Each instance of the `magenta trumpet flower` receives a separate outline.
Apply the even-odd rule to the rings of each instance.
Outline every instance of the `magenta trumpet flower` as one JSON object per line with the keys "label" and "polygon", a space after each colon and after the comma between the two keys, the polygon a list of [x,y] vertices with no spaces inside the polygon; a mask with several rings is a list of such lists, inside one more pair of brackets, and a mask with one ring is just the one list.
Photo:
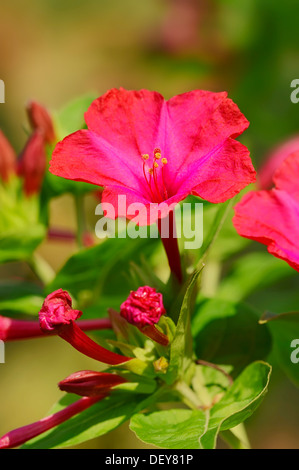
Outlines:
{"label": "magenta trumpet flower", "polygon": [[51,334],[55,333],[68,342],[76,349],[80,352],[89,357],[109,365],[115,365],[127,362],[133,358],[120,355],[104,348],[89,338],[74,321],[82,315],[81,311],[72,309],[72,302],[70,297],[66,291],[60,289],[47,296],[39,313],[40,326],[43,332],[47,334]]}

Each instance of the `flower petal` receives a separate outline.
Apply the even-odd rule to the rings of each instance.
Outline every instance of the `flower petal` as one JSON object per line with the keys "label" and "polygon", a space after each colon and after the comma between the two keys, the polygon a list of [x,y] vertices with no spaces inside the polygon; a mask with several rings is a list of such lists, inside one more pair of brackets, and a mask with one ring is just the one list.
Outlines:
{"label": "flower petal", "polygon": [[287,157],[276,171],[274,175],[273,180],[277,189],[280,189],[285,191],[289,194],[299,203],[299,185],[298,181],[299,171],[299,151],[296,151]]}
{"label": "flower petal", "polygon": [[201,160],[193,162],[190,166],[190,174],[181,184],[180,191],[189,192],[213,203],[221,203],[233,197],[240,191],[249,184],[255,181],[255,171],[252,165],[248,149],[239,142],[229,138],[223,144],[215,148]]}
{"label": "flower petal", "polygon": [[157,138],[160,125],[160,116],[165,104],[163,96],[156,92],[146,90],[134,91],[129,91],[122,88],[111,90],[94,101],[85,114],[85,120],[87,125],[90,130],[96,133],[114,148],[118,155],[127,162],[137,164],[142,168],[141,154],[151,154],[157,145]]}
{"label": "flower petal", "polygon": [[251,192],[245,195],[235,208],[235,214],[233,221],[235,227],[238,233],[242,236],[259,242],[268,246],[268,251],[275,256],[284,260],[295,269],[299,272],[299,252],[298,248],[299,232],[299,207],[295,200],[285,191],[275,189],[270,191],[265,191]]}
{"label": "flower petal", "polygon": [[50,172],[58,176],[77,181],[81,181],[104,186],[114,184],[126,187],[130,187],[143,190],[142,180],[140,180],[142,172],[142,158],[139,159],[139,165],[129,163],[123,159],[121,155],[117,154],[115,148],[105,140],[93,132],[88,130],[80,130],[70,135],[57,144],[54,150],[50,164]]}
{"label": "flower petal", "polygon": [[284,142],[276,147],[275,150],[270,153],[261,167],[258,172],[258,183],[259,189],[270,189],[273,185],[273,177],[276,169],[280,167],[283,161],[292,153],[299,150],[299,135],[297,135],[292,138]]}
{"label": "flower petal", "polygon": [[168,134],[167,139],[169,143],[168,153],[164,156],[171,162],[166,168],[175,176],[177,183],[185,179],[189,164],[197,160],[204,159],[207,154],[211,153],[214,148],[222,144],[229,137],[235,138],[239,135],[248,127],[249,123],[237,106],[232,100],[228,99],[226,92],[215,93],[201,90],[196,90],[173,97],[167,103],[167,107],[170,125],[171,129],[168,128]]}

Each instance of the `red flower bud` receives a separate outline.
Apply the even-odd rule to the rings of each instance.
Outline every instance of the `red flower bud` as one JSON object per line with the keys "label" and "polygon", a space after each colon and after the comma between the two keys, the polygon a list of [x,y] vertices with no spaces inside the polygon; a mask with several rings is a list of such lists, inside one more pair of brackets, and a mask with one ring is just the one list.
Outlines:
{"label": "red flower bud", "polygon": [[147,286],[137,288],[137,291],[132,291],[126,301],[122,303],[120,310],[120,314],[130,323],[141,328],[148,325],[152,325],[158,322],[161,316],[166,313],[163,304],[162,294],[156,292],[156,289]]}
{"label": "red flower bud", "polygon": [[109,393],[112,387],[127,382],[127,380],[123,378],[116,374],[109,373],[84,370],[72,374],[63,380],[58,384],[60,390],[70,393],[74,393],[83,396],[96,396]]}
{"label": "red flower bud", "polygon": [[127,300],[121,304],[120,311],[120,315],[130,323],[136,326],[139,330],[152,339],[160,344],[167,345],[169,341],[166,335],[159,331],[154,325],[158,322],[161,316],[166,313],[163,303],[162,294],[158,293],[155,289],[147,286],[137,288],[137,292],[132,290]]}
{"label": "red flower bud", "polygon": [[34,423],[22,427],[9,432],[0,438],[0,449],[18,447],[27,441],[64,422],[93,405],[98,401],[104,398],[107,395],[99,395],[95,397],[84,397],[75,402],[58,412],[48,416]]}
{"label": "red flower bud", "polygon": [[44,136],[44,141],[50,144],[54,143],[56,140],[55,133],[51,116],[46,109],[40,104],[34,101],[28,103],[27,108],[26,108],[29,120],[33,130],[37,130]]}
{"label": "red flower bud", "polygon": [[46,333],[51,333],[55,332],[62,338],[71,344],[75,349],[89,357],[104,363],[112,365],[120,364],[131,360],[132,358],[120,355],[102,347],[87,336],[74,321],[83,313],[72,309],[71,299],[66,291],[59,289],[48,296],[45,300],[39,315],[41,329]]}
{"label": "red flower bud", "polygon": [[9,142],[1,130],[0,131],[0,177],[4,182],[8,181],[11,174],[15,173],[16,169],[16,155],[14,150]]}
{"label": "red flower bud", "polygon": [[39,313],[39,317],[40,325],[41,330],[46,333],[50,333],[53,331],[59,332],[57,331],[65,325],[69,325],[71,321],[78,319],[82,314],[82,312],[78,310],[74,310],[72,307],[72,300],[68,292],[61,289],[58,289],[47,296]]}
{"label": "red flower bud", "polygon": [[40,191],[42,184],[46,168],[47,156],[46,158],[44,139],[42,134],[37,129],[29,139],[20,157],[18,164],[18,174],[24,178],[24,190],[26,195],[29,196]]}

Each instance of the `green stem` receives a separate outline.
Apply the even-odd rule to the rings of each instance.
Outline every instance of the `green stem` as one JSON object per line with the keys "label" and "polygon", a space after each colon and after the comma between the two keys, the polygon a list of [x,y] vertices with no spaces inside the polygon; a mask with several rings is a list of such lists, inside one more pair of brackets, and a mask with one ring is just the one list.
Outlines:
{"label": "green stem", "polygon": [[213,297],[216,295],[221,275],[221,262],[214,260],[209,260],[206,264],[202,274],[201,285],[201,293],[206,297]]}
{"label": "green stem", "polygon": [[202,408],[202,403],[197,396],[185,382],[181,381],[180,381],[175,384],[175,385],[174,389],[178,392],[182,399],[182,400],[189,408],[194,409],[198,409]]}
{"label": "green stem", "polygon": [[244,424],[242,423],[237,426],[229,430],[223,431],[219,434],[222,438],[231,448],[236,449],[250,449],[251,447],[249,441]]}
{"label": "green stem", "polygon": [[55,276],[55,272],[51,266],[48,263],[42,256],[36,253],[34,253],[29,261],[29,264],[31,268],[44,285],[48,285],[53,280]]}
{"label": "green stem", "polygon": [[77,241],[79,249],[82,249],[84,245],[83,241],[83,237],[86,230],[85,218],[84,209],[84,196],[76,194],[74,197],[75,201],[76,214],[77,224]]}

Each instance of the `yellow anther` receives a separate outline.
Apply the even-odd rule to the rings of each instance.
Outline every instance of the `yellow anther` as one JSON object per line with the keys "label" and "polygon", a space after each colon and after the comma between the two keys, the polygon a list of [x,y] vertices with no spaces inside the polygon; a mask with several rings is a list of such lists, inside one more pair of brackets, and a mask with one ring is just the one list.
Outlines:
{"label": "yellow anther", "polygon": [[158,168],[159,166],[160,165],[156,162],[154,162],[153,166],[155,167],[153,168]]}
{"label": "yellow anther", "polygon": [[161,153],[157,152],[156,154],[155,152],[155,157],[156,159],[160,159],[161,157]]}
{"label": "yellow anther", "polygon": [[151,176],[153,173],[153,169],[151,168],[149,168],[148,171]]}
{"label": "yellow anther", "polygon": [[162,158],[162,160],[161,161],[163,165],[167,164],[167,159],[166,158]]}
{"label": "yellow anther", "polygon": [[144,160],[148,160],[149,159],[149,155],[147,154],[143,154],[142,157]]}

